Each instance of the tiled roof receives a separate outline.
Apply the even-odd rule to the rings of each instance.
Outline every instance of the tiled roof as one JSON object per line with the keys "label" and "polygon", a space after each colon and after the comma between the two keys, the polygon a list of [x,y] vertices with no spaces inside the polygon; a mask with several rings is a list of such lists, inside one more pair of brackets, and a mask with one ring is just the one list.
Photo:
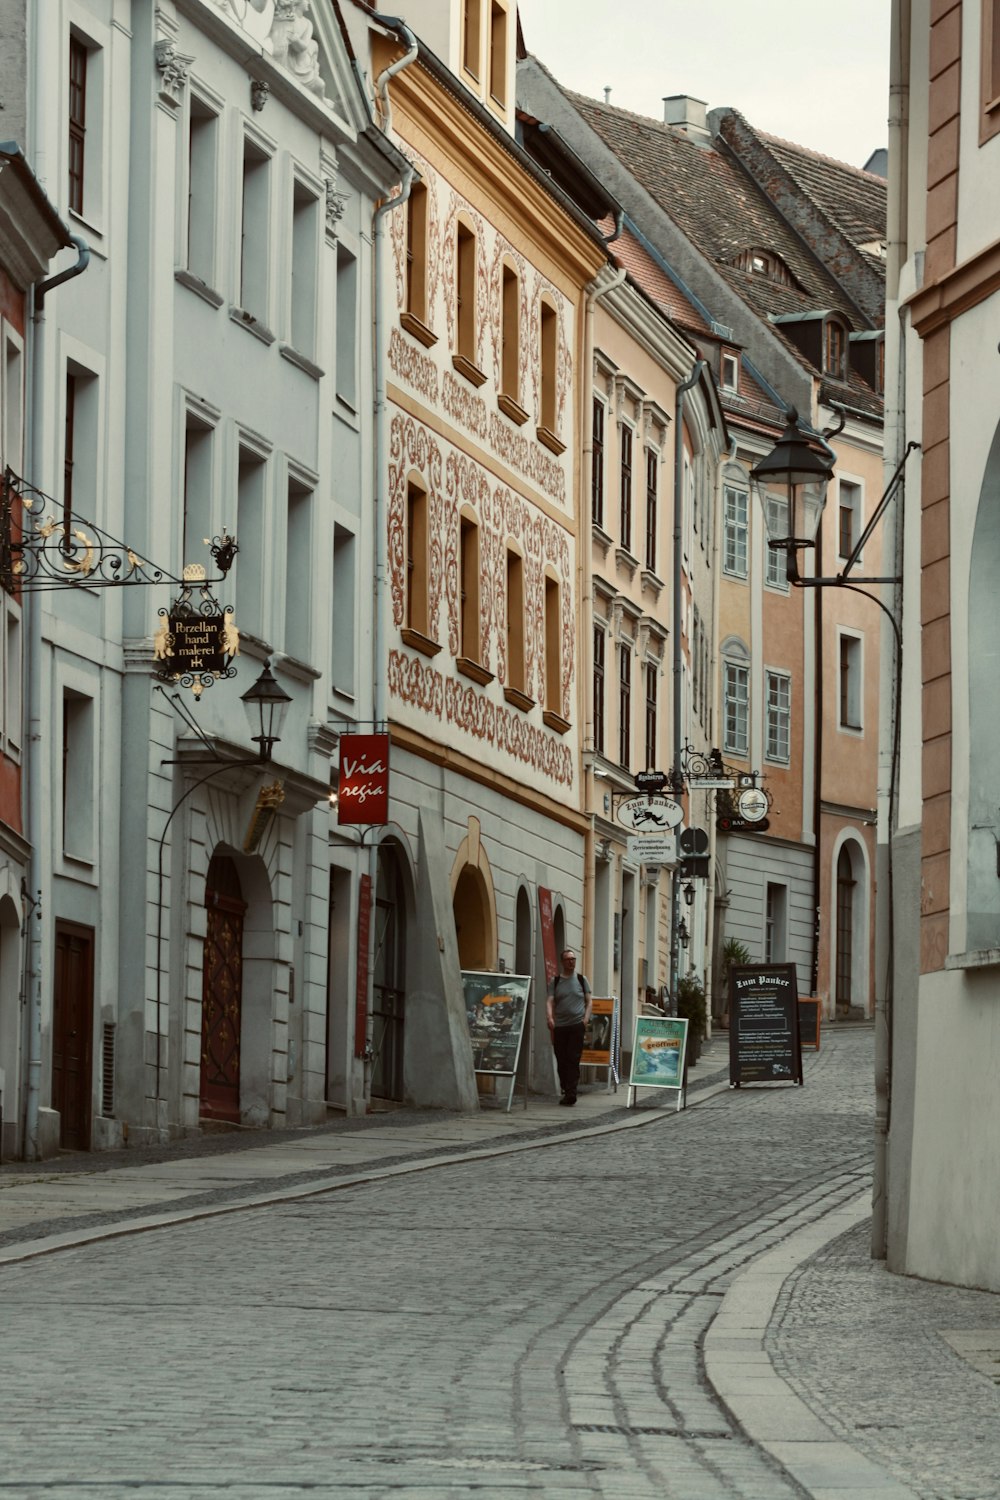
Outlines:
{"label": "tiled roof", "polygon": [[707,332],[709,327],[701,315],[631,233],[626,228],[620,236],[609,244],[608,249],[617,264],[625,269],[631,278],[666,315],[686,329]]}
{"label": "tiled roof", "polygon": [[887,191],[885,180],[873,174],[774,136],[761,133],[774,155],[803,190],[807,192],[856,247],[884,241],[886,235]]}

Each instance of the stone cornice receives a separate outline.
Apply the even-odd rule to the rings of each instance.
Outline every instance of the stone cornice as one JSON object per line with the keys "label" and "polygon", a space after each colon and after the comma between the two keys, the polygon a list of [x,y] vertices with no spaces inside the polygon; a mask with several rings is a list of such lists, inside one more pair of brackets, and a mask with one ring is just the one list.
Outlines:
{"label": "stone cornice", "polygon": [[909,307],[913,326],[921,339],[956,319],[1000,289],[1000,241],[994,241],[930,285],[922,288],[905,301],[904,305]]}

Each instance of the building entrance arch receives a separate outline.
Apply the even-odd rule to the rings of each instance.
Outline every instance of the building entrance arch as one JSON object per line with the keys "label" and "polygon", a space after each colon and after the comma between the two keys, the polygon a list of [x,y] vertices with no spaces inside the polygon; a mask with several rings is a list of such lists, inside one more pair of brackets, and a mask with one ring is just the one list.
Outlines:
{"label": "building entrance arch", "polygon": [[240,1062],[242,1029],[244,921],[247,909],[237,868],[230,855],[215,853],[210,863],[206,881],[205,904],[207,912],[203,970],[200,1099],[200,1117],[236,1123],[240,1122]]}

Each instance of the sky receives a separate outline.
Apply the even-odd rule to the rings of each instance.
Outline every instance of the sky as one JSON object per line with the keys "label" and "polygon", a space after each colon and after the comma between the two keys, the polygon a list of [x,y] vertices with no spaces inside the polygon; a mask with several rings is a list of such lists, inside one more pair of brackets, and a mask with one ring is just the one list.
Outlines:
{"label": "sky", "polygon": [[610,85],[610,103],[662,120],[664,95],[689,94],[713,107],[728,106],[738,109],[757,128],[861,167],[874,150],[887,144],[890,0],[838,0],[836,7],[806,0],[620,0],[517,0],[526,45],[566,87],[601,100]]}

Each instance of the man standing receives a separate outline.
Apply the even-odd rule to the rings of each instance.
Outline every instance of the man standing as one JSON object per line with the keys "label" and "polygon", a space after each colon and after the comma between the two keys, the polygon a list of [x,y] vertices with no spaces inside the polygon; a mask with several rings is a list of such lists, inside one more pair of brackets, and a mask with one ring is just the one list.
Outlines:
{"label": "man standing", "polygon": [[576,973],[576,954],[570,947],[561,953],[561,971],[549,985],[547,1000],[547,1019],[555,1055],[562,1094],[560,1106],[573,1106],[576,1102],[585,1027],[591,1017],[591,990],[586,978]]}

